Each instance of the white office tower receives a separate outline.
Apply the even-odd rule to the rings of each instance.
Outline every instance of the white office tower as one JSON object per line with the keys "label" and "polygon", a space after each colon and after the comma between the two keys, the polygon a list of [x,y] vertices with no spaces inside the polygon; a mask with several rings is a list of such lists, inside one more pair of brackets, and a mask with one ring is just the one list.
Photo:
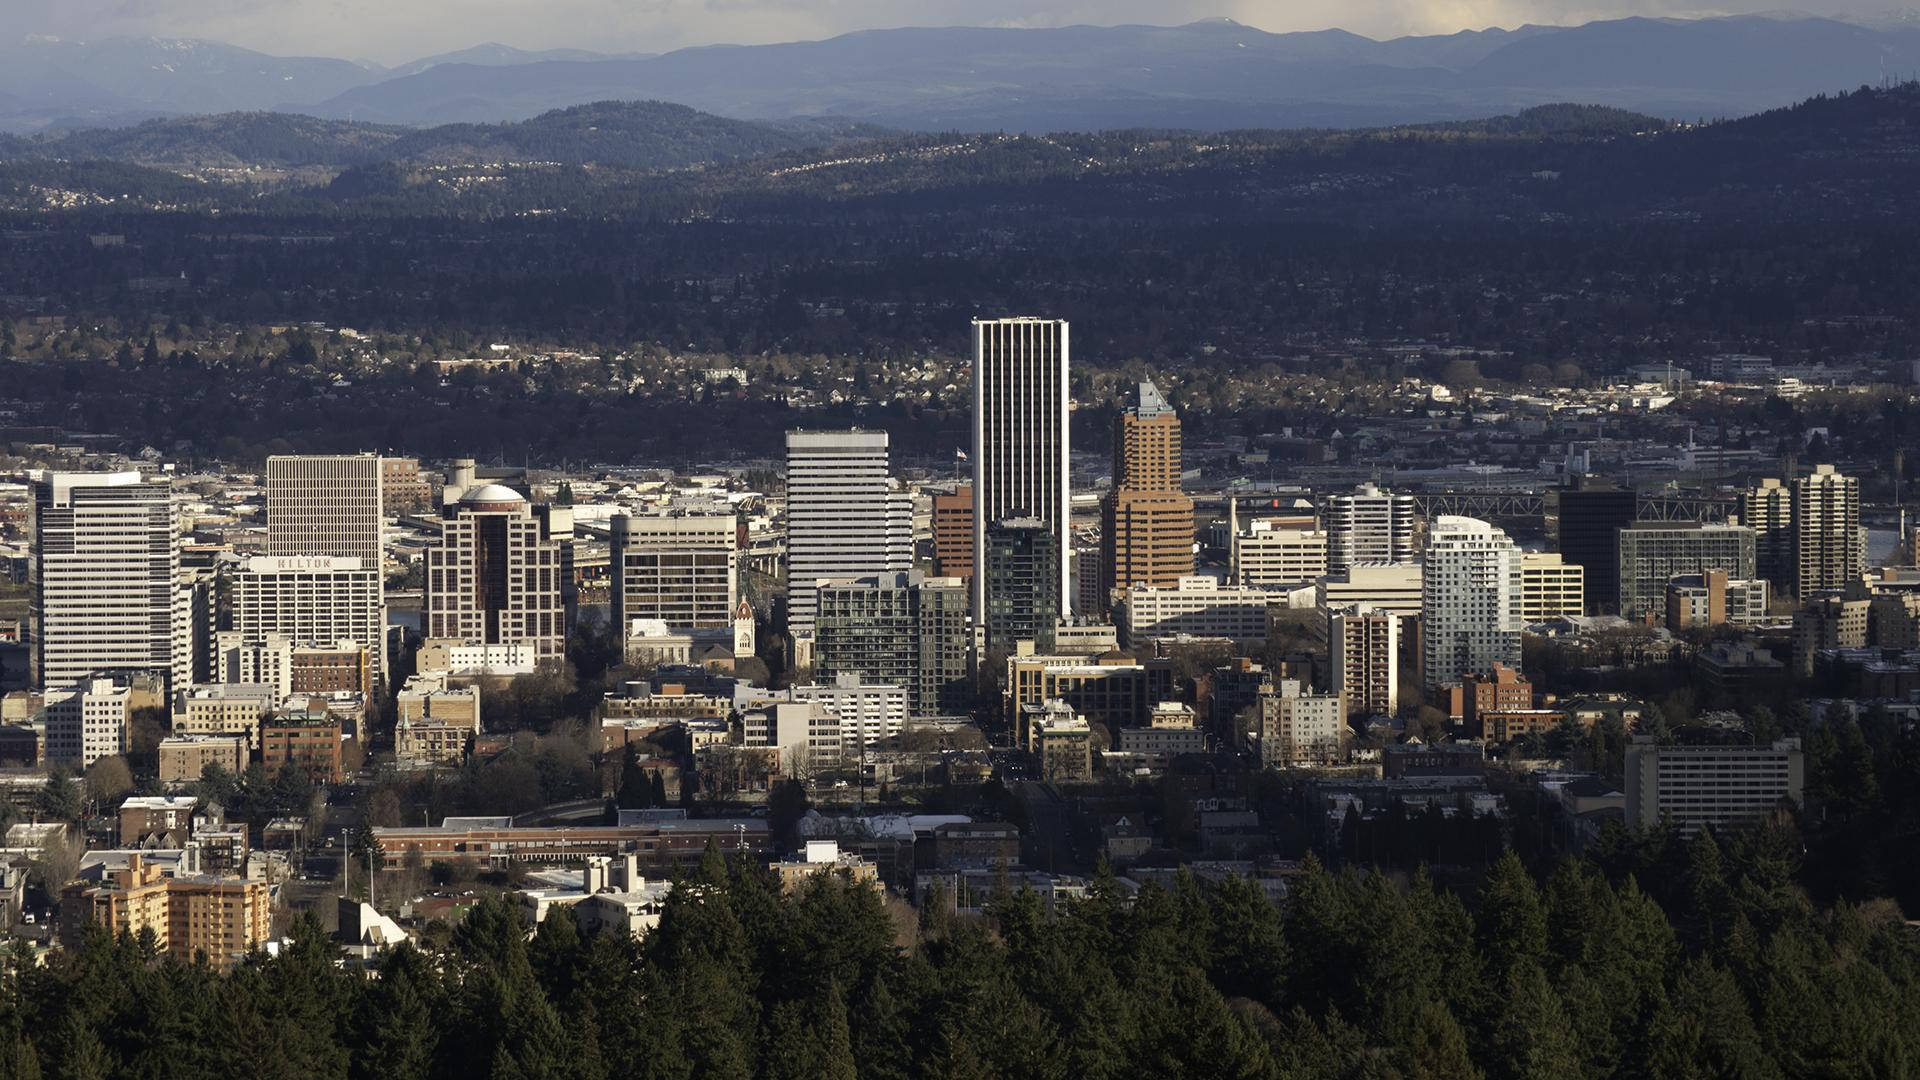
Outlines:
{"label": "white office tower", "polygon": [[368,648],[371,680],[378,687],[384,676],[385,609],[383,599],[383,577],[377,565],[369,567],[357,556],[267,556],[250,557],[232,577],[232,636],[236,642],[262,647],[274,637],[296,646],[330,646],[346,640]]}
{"label": "white office tower", "polygon": [[856,431],[790,431],[787,436],[787,623],[797,667],[810,666],[819,581],[823,580],[906,572],[913,568],[912,495],[895,489],[889,474],[889,441],[886,432]]}
{"label": "white office tower", "polygon": [[673,629],[713,629],[730,627],[737,608],[737,525],[733,516],[715,515],[675,517],[616,515],[610,521],[610,595],[613,625],[625,630],[634,619],[658,620]]}
{"label": "white office tower", "polygon": [[1322,529],[1327,535],[1327,573],[1340,574],[1359,564],[1403,564],[1412,562],[1416,555],[1414,541],[1416,514],[1413,496],[1388,492],[1372,485],[1362,485],[1352,492],[1330,496],[1323,511]]}
{"label": "white office tower", "polygon": [[[276,456],[267,459],[267,556],[283,560],[275,569],[249,570],[277,576],[280,583],[299,589],[318,614],[311,624],[295,608],[279,607],[288,616],[274,629],[301,644],[322,644],[346,638],[370,646],[375,686],[384,684],[386,668],[382,465],[378,454]],[[312,590],[336,585],[342,592],[333,598],[315,596]],[[304,575],[304,580],[292,581],[286,575]]]}
{"label": "white office tower", "polygon": [[287,556],[335,556],[360,558],[363,566],[379,569],[382,556],[383,511],[380,458],[373,454],[348,455],[283,455],[268,457],[267,492],[268,554]]}
{"label": "white office tower", "polygon": [[178,687],[191,683],[194,664],[192,606],[180,599],[180,553],[170,480],[146,481],[139,472],[89,474],[48,472],[33,480],[33,547],[30,614],[35,682],[46,690],[80,686],[95,676],[121,672],[154,672]]}
{"label": "white office tower", "polygon": [[[1069,448],[1069,327],[1065,321],[1028,318],[974,320],[973,544],[973,608],[977,626],[987,606],[986,530],[994,524],[1011,519],[1038,519],[1054,534],[1056,552],[1073,551],[1070,527]],[[1058,611],[1063,618],[1073,611],[1074,589],[1062,566],[1057,573]]]}
{"label": "white office tower", "polygon": [[1433,521],[1425,548],[1422,606],[1423,683],[1431,687],[1453,685],[1469,674],[1491,676],[1497,663],[1518,669],[1521,661],[1522,554],[1504,531],[1478,519],[1443,515]]}

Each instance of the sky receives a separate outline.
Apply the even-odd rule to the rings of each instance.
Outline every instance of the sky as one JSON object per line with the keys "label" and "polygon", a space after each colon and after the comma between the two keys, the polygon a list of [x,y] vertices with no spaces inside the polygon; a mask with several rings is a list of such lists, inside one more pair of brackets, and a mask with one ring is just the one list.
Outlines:
{"label": "sky", "polygon": [[[1535,23],[1568,24],[1627,15],[1695,15],[1771,9],[1786,5],[1757,0],[1711,9],[1687,0],[0,0],[0,38],[22,33],[86,40],[121,34],[220,40],[278,55],[333,56],[392,64],[492,41],[532,49],[561,48],[653,52],[713,43],[753,44],[822,38],[858,29],[938,25],[1029,26],[1142,23],[1170,25],[1221,15],[1272,32],[1337,27],[1376,38]],[[1848,0],[1800,0],[1793,8],[1828,13],[1847,9]]]}

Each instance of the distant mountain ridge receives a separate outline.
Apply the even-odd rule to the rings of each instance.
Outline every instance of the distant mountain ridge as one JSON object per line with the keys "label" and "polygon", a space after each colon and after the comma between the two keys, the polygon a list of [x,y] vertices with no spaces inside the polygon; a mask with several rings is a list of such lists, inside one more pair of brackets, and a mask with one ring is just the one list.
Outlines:
{"label": "distant mountain ridge", "polygon": [[[728,144],[702,145],[698,131],[654,151],[655,158],[707,156],[702,168],[653,171],[593,163],[492,162],[440,169],[398,156],[400,140],[423,134],[351,124],[348,135],[386,141],[373,161],[271,188],[214,182],[127,162],[0,155],[0,209],[34,210],[56,205],[122,212],[126,206],[215,209],[265,217],[321,213],[484,218],[529,214],[685,220],[826,220],[849,214],[983,213],[1011,222],[1042,216],[1081,217],[1090,222],[1156,218],[1168,221],[1530,219],[1543,213],[1637,221],[1920,221],[1920,82],[1817,98],[1784,109],[1696,128],[1600,106],[1555,105],[1491,119],[1346,131],[1246,131],[1215,133],[1129,130],[1047,135],[894,133],[849,146],[824,145],[725,159]],[[405,153],[454,155],[465,144],[504,154],[517,144],[546,159],[573,133],[607,128],[592,107],[476,135],[432,137]],[[710,118],[655,104],[618,123],[705,124]]]}
{"label": "distant mountain ridge", "polygon": [[721,116],[757,121],[836,117],[909,130],[1031,131],[1161,127],[1193,129],[1359,127],[1474,119],[1557,101],[1607,105],[1675,119],[1743,115],[1920,71],[1920,22],[1894,15],[1850,20],[1780,14],[1694,19],[1625,18],[1565,27],[1533,25],[1378,41],[1340,30],[1272,34],[1220,18],[1174,27],[926,28],[860,31],[821,41],[689,48],[654,56],[480,46],[388,69],[318,58],[278,58],[214,43],[119,39],[94,43],[31,41],[0,44],[0,130],[24,131],[184,114],[268,110],[397,126],[511,122],[606,99],[672,101]]}
{"label": "distant mountain ridge", "polygon": [[529,120],[497,125],[459,124],[422,129],[322,119],[296,114],[256,112],[157,120],[122,129],[90,129],[32,137],[0,136],[0,158],[107,161],[179,169],[222,168],[348,168],[379,163],[442,164],[525,162],[611,165],[638,169],[672,168],[726,161],[829,144],[860,130],[846,124],[774,125],[717,117],[673,103],[650,102],[600,102],[559,110]]}

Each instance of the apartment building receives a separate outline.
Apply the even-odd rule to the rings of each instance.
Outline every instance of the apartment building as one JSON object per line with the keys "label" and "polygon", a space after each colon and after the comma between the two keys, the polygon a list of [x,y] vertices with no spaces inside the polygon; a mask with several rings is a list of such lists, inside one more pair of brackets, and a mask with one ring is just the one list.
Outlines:
{"label": "apartment building", "polygon": [[99,926],[114,935],[135,935],[151,931],[161,952],[188,964],[203,952],[215,966],[232,967],[270,938],[269,887],[265,881],[211,876],[167,876],[160,865],[146,862],[139,853],[129,853],[126,868],[108,872],[101,883],[73,882],[62,892],[60,926],[63,947],[78,949],[88,926]]}
{"label": "apartment building", "polygon": [[214,684],[190,687],[176,697],[173,716],[173,733],[177,735],[237,735],[246,739],[250,748],[257,748],[260,719],[279,706],[284,699],[274,687],[260,684]]}
{"label": "apartment building", "polygon": [[1436,519],[1428,537],[1424,565],[1422,609],[1423,681],[1429,688],[1452,685],[1471,673],[1491,673],[1497,663],[1516,667],[1520,663],[1522,567],[1519,550],[1504,531],[1477,519],[1444,515]]}
{"label": "apartment building", "polygon": [[120,672],[151,672],[179,687],[191,683],[195,666],[192,597],[182,586],[178,529],[169,479],[150,481],[137,471],[93,474],[48,472],[37,475],[30,484],[33,547],[29,571],[29,633],[35,685],[48,690],[76,687],[92,677]]}
{"label": "apartment building", "polygon": [[1641,523],[1619,531],[1619,612],[1631,618],[1664,612],[1667,585],[1676,577],[1695,575],[1714,569],[1726,571],[1731,579],[1747,580],[1755,576],[1756,543],[1754,530],[1743,526],[1688,523]]}
{"label": "apartment building", "polygon": [[911,716],[955,715],[966,712],[972,694],[967,665],[971,642],[967,616],[968,590],[963,579],[926,578],[917,571],[849,579],[825,579],[819,582],[813,669],[817,678],[827,681],[851,672],[870,681],[905,687]]}
{"label": "apartment building", "polygon": [[209,766],[216,765],[236,776],[245,769],[248,758],[247,740],[242,736],[174,735],[161,740],[157,745],[158,777],[163,785],[179,785],[199,781]]}
{"label": "apartment building", "polygon": [[1402,617],[1382,609],[1357,607],[1328,612],[1330,691],[1344,700],[1344,715],[1395,715],[1398,710]]}

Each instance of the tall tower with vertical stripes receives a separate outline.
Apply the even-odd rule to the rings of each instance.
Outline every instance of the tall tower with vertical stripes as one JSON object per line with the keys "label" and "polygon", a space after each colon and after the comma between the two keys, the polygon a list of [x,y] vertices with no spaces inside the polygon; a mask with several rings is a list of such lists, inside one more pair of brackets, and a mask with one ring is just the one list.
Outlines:
{"label": "tall tower with vertical stripes", "polygon": [[[1054,534],[1056,552],[1072,551],[1069,515],[1069,327],[1065,321],[1025,317],[974,320],[973,533],[973,607],[977,626],[987,608],[986,532],[993,524],[1014,519],[1037,520]],[[1057,593],[1059,613],[1072,611],[1071,585],[1060,557],[1047,588]]]}

